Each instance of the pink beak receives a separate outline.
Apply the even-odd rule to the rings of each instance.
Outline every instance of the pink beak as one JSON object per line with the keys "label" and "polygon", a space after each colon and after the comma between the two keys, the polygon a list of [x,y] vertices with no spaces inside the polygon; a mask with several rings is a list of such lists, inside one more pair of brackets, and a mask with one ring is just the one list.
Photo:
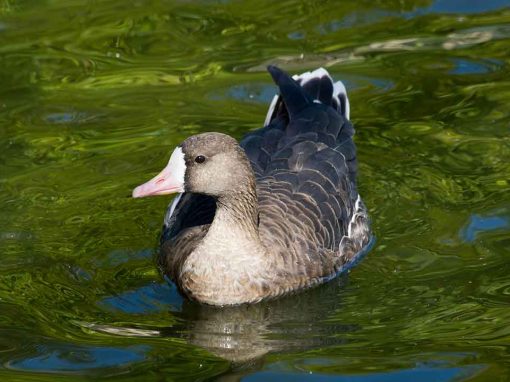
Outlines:
{"label": "pink beak", "polygon": [[147,182],[135,188],[132,193],[132,198],[138,198],[155,195],[163,195],[178,192],[184,192],[184,181],[185,167],[184,156],[180,147],[177,147],[174,151],[167,166],[156,176]]}

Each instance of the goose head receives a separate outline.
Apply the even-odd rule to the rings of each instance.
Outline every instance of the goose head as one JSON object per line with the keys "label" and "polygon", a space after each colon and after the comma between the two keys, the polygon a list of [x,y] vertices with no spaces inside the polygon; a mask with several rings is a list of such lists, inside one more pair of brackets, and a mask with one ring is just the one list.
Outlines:
{"label": "goose head", "polygon": [[139,198],[148,196],[187,192],[203,194],[219,198],[248,183],[253,176],[250,164],[243,150],[235,139],[227,135],[219,133],[204,133],[189,137],[175,148],[166,167],[157,175],[147,182],[135,188],[132,193],[133,198]]}

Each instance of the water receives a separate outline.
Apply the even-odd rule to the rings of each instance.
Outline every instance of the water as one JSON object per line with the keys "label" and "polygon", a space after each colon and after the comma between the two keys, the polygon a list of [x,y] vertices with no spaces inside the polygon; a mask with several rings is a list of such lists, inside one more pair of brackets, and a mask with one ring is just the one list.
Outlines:
{"label": "water", "polygon": [[[153,1],[1,0],[0,5],[0,285],[0,379],[11,381],[69,381],[101,379],[157,381],[165,380],[328,381],[501,381],[510,379],[510,137],[510,2],[501,0],[433,0],[316,2],[282,1]],[[238,136],[261,125],[274,88],[264,66],[273,62],[295,73],[323,66],[348,86],[360,160],[359,188],[370,210],[377,241],[370,254],[348,276],[303,294],[242,308],[213,309],[185,301],[157,272],[154,260],[162,218],[169,198],[129,199],[131,188],[160,171],[174,146],[190,134],[217,130]]]}

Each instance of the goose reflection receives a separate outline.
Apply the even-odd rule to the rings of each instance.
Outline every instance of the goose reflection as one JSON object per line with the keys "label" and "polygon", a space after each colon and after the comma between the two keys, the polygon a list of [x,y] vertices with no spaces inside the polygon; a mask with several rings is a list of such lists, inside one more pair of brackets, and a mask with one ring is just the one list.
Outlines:
{"label": "goose reflection", "polygon": [[252,363],[269,353],[304,350],[340,344],[344,342],[344,334],[358,329],[357,325],[342,322],[335,318],[335,313],[342,308],[342,297],[346,292],[348,277],[344,275],[324,285],[297,294],[255,304],[225,307],[213,307],[182,299],[177,292],[173,284],[150,284],[133,291],[127,291],[122,294],[106,298],[100,303],[104,308],[130,314],[160,313],[166,309],[172,316],[173,325],[163,328],[122,327],[96,323],[76,322],[81,326],[96,331],[116,335],[134,337],[166,337],[183,339],[188,343],[202,348],[217,356],[236,364]]}
{"label": "goose reflection", "polygon": [[344,333],[355,331],[359,326],[340,322],[334,319],[334,314],[342,305],[342,293],[348,280],[347,276],[343,276],[327,284],[299,294],[257,304],[221,308],[203,305],[185,300],[181,312],[177,314],[184,326],[168,328],[161,335],[184,337],[188,343],[202,347],[217,356],[237,364],[252,362],[271,352],[296,351],[344,343]]}

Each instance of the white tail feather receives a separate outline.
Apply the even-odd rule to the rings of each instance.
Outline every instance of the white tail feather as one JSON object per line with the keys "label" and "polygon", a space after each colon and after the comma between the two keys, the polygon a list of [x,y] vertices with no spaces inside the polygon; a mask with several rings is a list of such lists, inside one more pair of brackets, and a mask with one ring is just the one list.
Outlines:
{"label": "white tail feather", "polygon": [[[334,82],[327,70],[321,67],[313,71],[305,72],[299,75],[293,75],[293,79],[299,82],[301,86],[303,86],[312,79],[317,78],[328,77],[333,85],[333,100],[338,106],[338,110],[348,121],[350,118],[350,105],[345,86],[341,81]],[[266,126],[270,123],[280,96],[278,94],[273,97],[271,102],[263,125]],[[319,102],[321,101],[315,100],[313,102]]]}

